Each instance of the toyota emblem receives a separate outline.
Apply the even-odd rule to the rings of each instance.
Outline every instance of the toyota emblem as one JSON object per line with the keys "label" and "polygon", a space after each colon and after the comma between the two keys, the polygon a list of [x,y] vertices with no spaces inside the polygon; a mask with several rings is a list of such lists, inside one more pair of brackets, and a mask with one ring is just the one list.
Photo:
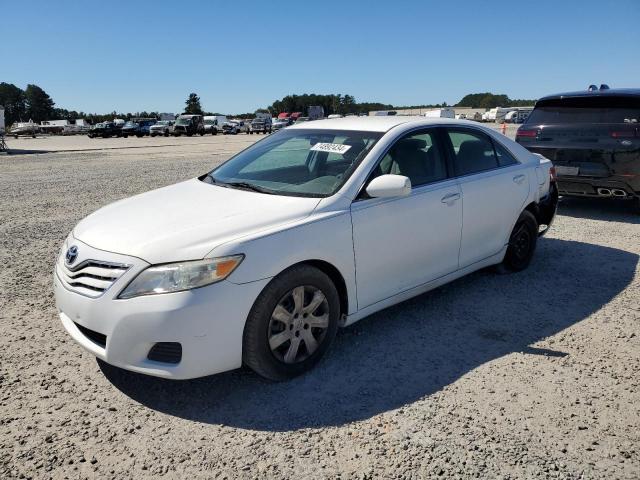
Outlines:
{"label": "toyota emblem", "polygon": [[78,247],[74,245],[70,247],[67,251],[65,256],[66,260],[66,263],[69,265],[73,264],[76,259],[78,255]]}

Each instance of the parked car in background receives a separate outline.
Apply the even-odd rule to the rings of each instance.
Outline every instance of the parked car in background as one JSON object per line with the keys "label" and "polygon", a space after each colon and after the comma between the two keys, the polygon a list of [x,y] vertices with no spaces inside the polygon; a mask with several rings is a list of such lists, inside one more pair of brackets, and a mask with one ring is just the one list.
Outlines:
{"label": "parked car in background", "polygon": [[153,137],[160,135],[167,137],[172,133],[174,122],[173,120],[161,120],[149,127],[150,136]]}
{"label": "parked car in background", "polygon": [[551,95],[538,100],[533,111],[516,133],[516,141],[529,150],[549,158],[555,164],[560,194],[570,196],[628,199],[634,200],[640,211],[640,89],[611,89],[604,84],[599,87],[591,86],[588,90]]}
{"label": "parked car in background", "polygon": [[102,138],[119,137],[123,136],[121,128],[113,122],[102,122],[95,125],[89,130],[88,134],[89,138],[93,138],[100,137]]}
{"label": "parked car in background", "polygon": [[223,134],[231,134],[235,135],[239,133],[250,133],[250,123],[243,120],[231,120],[226,122],[223,126]]}
{"label": "parked car in background", "polygon": [[8,133],[16,138],[19,136],[30,136],[34,138],[39,131],[39,126],[30,120],[29,122],[17,122],[12,125]]}
{"label": "parked car in background", "polygon": [[256,116],[251,122],[251,127],[249,133],[261,133],[266,134],[272,132],[272,119],[269,113],[258,112]]}
{"label": "parked car in background", "polygon": [[138,122],[140,129],[140,136],[149,136],[150,134],[150,128],[157,123],[157,119],[139,119]]}
{"label": "parked car in background", "polygon": [[[531,263],[538,238],[554,220],[557,198],[550,161],[525,149],[494,130],[464,121],[397,116],[337,119],[299,124],[257,142],[203,176],[118,201],[95,212],[77,224],[62,245],[53,276],[57,311],[67,333],[84,348],[107,363],[140,373],[172,379],[201,377],[247,365],[262,376],[275,380],[289,379],[312,368],[327,351],[339,327],[349,325],[373,313],[493,264],[506,271],[522,271]],[[546,267],[553,273],[555,259],[547,252]]]}
{"label": "parked car in background", "polygon": [[191,136],[195,134],[203,135],[205,134],[203,115],[187,114],[183,114],[178,117],[174,125],[173,135],[177,136],[184,135]]}
{"label": "parked car in background", "polygon": [[204,116],[204,126],[205,132],[210,134],[215,135],[222,132],[222,127],[227,121],[227,117],[223,115],[214,115],[212,116]]}
{"label": "parked car in background", "polygon": [[294,124],[297,124],[310,121],[309,117],[299,117],[295,120]]}
{"label": "parked car in background", "polygon": [[282,129],[288,126],[289,124],[289,119],[287,118],[278,118],[272,125],[272,130],[275,131]]}
{"label": "parked car in background", "polygon": [[122,128],[121,132],[123,137],[128,138],[129,136],[133,136],[142,137],[141,133],[140,126],[137,122],[131,121],[127,121]]}

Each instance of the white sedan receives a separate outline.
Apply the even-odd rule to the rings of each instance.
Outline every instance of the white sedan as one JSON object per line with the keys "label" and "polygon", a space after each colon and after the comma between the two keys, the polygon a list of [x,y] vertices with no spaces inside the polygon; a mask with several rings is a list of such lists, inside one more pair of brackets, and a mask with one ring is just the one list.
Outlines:
{"label": "white sedan", "polygon": [[195,378],[247,365],[259,374],[278,381],[309,370],[325,354],[339,327],[351,324],[366,316],[491,264],[514,272],[528,267],[539,235],[552,223],[558,201],[551,162],[475,122],[395,116],[360,118],[355,117],[298,124],[259,141],[206,175],[110,204],[80,221],[64,242],[54,272],[55,295],[62,325],[81,346],[109,364],[146,374],[175,379]]}

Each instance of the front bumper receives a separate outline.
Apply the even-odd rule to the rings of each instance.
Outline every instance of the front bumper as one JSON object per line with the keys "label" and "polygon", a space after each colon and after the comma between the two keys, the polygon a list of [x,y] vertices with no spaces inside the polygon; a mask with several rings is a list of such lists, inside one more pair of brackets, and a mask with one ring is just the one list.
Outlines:
{"label": "front bumper", "polygon": [[[131,268],[98,298],[91,298],[70,290],[61,279],[57,268],[54,274],[54,288],[57,307],[62,324],[74,340],[97,357],[112,365],[144,374],[173,379],[189,379],[218,373],[240,367],[242,362],[242,337],[245,322],[250,309],[261,290],[267,285],[269,279],[243,284],[235,284],[227,280],[201,288],[183,292],[139,297],[123,300],[116,299],[119,293],[147,264],[139,259],[126,257]],[[182,357],[178,364],[154,361],[147,358],[150,350],[156,342],[176,342],[182,345]],[[75,241],[85,256],[101,255],[100,260],[122,262],[122,255],[115,259],[114,254],[94,249],[80,242]],[[104,346],[92,339],[77,326],[83,327],[106,337]]]}

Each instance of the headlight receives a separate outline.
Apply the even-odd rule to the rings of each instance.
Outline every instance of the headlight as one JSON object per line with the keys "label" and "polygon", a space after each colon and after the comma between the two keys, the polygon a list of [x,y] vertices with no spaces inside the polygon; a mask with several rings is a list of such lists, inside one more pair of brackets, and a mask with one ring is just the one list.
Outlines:
{"label": "headlight", "polygon": [[221,281],[230,275],[243,260],[244,254],[232,256],[152,266],[142,271],[120,294],[118,298],[125,299],[140,296],[168,293],[188,290],[204,286]]}

